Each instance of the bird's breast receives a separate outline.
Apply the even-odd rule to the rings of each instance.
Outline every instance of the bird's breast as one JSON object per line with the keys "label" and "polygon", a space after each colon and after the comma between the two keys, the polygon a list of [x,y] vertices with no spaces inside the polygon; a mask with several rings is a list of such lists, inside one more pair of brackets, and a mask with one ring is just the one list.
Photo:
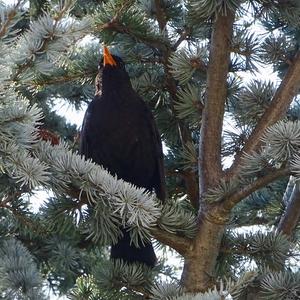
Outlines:
{"label": "bird's breast", "polygon": [[145,105],[139,101],[134,101],[121,95],[114,95],[114,97],[103,99],[94,100],[88,109],[87,116],[87,132],[92,133],[94,138],[97,142],[102,141],[102,148],[109,147],[111,152],[120,152],[120,155],[127,154],[123,151],[133,151],[136,146],[143,148],[143,144],[148,142],[150,133],[149,122],[145,109]]}

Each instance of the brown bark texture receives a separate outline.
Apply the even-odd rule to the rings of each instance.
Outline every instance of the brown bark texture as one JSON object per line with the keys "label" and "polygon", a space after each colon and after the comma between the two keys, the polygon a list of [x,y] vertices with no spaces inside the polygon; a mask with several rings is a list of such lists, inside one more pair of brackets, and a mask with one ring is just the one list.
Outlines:
{"label": "brown bark texture", "polygon": [[284,213],[282,216],[278,226],[278,231],[283,233],[288,236],[291,237],[300,219],[300,183],[296,182]]}
{"label": "brown bark texture", "polygon": [[[230,59],[230,54],[231,40],[234,17],[234,13],[230,13],[226,16],[218,16],[214,24],[211,40],[209,61],[207,75],[206,99],[202,115],[201,135],[199,147],[199,169],[200,199],[203,199],[202,195],[211,187],[217,184],[222,175],[221,156],[221,139],[225,102],[227,90],[227,78]],[[214,283],[214,272],[221,242],[225,226],[226,215],[220,215],[219,210],[212,207],[207,207],[201,200],[198,221],[198,232],[189,249],[185,256],[184,270],[182,275],[181,282],[187,292],[192,292],[204,291]]]}

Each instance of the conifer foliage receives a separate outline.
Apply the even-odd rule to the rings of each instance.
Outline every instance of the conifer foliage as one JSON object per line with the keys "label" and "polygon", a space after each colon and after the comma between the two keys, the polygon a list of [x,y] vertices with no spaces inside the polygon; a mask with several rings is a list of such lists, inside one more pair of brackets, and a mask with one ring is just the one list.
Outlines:
{"label": "conifer foliage", "polygon": [[[0,299],[47,299],[47,289],[71,299],[122,299],[189,300],[236,299],[300,299],[299,253],[300,187],[300,115],[299,111],[300,71],[300,5],[298,0],[104,0],[43,0],[17,0],[11,5],[0,1]],[[133,86],[153,111],[165,146],[165,168],[168,198],[164,205],[157,200],[156,195],[113,176],[102,167],[78,155],[78,129],[52,110],[56,99],[80,109],[93,98],[95,77],[103,43],[124,59]],[[138,246],[139,241],[155,240],[159,263],[153,270],[141,264],[127,264],[120,260],[110,260],[108,247],[120,237],[120,226],[128,228],[133,243]],[[42,188],[45,202],[39,207],[32,202],[32,196]],[[182,266],[173,265],[168,256],[175,254],[181,257]],[[278,76],[276,80],[262,75],[265,70]]]}

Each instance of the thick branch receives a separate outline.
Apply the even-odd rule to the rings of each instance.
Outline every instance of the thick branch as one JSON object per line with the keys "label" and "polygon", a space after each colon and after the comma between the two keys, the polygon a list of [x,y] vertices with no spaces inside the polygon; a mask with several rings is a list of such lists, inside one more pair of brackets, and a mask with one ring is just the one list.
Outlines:
{"label": "thick branch", "polygon": [[234,19],[233,13],[229,12],[227,16],[223,16],[219,15],[215,23],[214,23],[211,41],[210,54],[207,75],[207,80],[206,99],[202,117],[201,135],[199,149],[199,159],[200,183],[201,193],[204,193],[208,187],[216,183],[220,178],[222,170],[221,163],[221,137],[225,104],[227,91],[227,77],[230,58],[230,44]]}
{"label": "thick branch", "polygon": [[282,216],[278,226],[278,231],[279,231],[287,235],[287,236],[291,236],[297,225],[300,219],[300,185],[297,181],[297,183],[295,183],[294,188],[289,200],[288,204],[284,213]]}
{"label": "thick branch", "polygon": [[185,237],[183,237],[173,234],[171,234],[158,228],[155,228],[151,230],[151,232],[154,238],[155,238],[162,243],[169,246],[174,249],[180,254],[183,256],[186,254],[191,244],[191,240]]}
{"label": "thick branch", "polygon": [[259,189],[264,187],[270,183],[282,177],[287,176],[290,174],[290,170],[287,168],[280,168],[282,169],[275,170],[265,176],[259,178],[253,182],[242,188],[242,189],[235,193],[223,202],[223,208],[227,211],[229,211],[237,204],[252,193]]}
{"label": "thick branch", "polygon": [[250,153],[257,150],[259,148],[262,134],[263,134],[267,127],[273,124],[277,121],[284,116],[290,104],[293,100],[300,86],[300,51],[298,51],[293,60],[293,62],[290,66],[275,94],[272,101],[270,106],[266,110],[253,131],[242,150],[236,157],[231,167],[228,172],[228,176],[232,176],[236,174],[240,168],[242,156],[246,153]]}

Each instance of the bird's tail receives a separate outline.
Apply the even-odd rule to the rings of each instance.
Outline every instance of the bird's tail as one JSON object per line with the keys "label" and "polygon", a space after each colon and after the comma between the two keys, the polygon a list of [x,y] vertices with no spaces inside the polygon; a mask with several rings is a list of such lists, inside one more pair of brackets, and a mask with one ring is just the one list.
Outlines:
{"label": "bird's tail", "polygon": [[140,247],[136,247],[133,243],[130,243],[130,237],[129,233],[126,229],[122,229],[123,237],[119,239],[117,243],[111,246],[111,259],[121,259],[128,263],[132,263],[136,262],[139,263],[143,263],[150,267],[154,267],[157,261],[157,259],[151,241],[144,244],[140,243]]}

